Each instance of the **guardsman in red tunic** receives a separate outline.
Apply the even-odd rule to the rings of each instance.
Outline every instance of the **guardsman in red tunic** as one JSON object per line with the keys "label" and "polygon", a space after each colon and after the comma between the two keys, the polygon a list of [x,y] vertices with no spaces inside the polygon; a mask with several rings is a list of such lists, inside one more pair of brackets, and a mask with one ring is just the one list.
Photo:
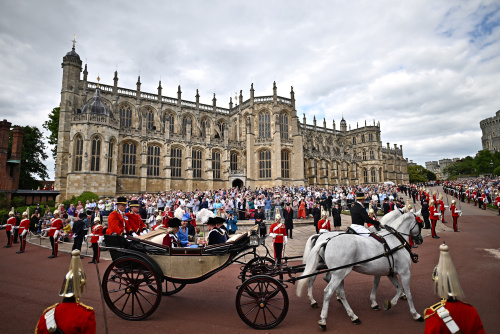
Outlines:
{"label": "guardsman in red tunic", "polygon": [[441,237],[437,236],[437,235],[435,230],[437,221],[439,218],[440,213],[437,213],[437,212],[434,201],[432,199],[431,202],[429,204],[429,208],[431,224],[431,230],[432,238],[438,239]]}
{"label": "guardsman in red tunic", "polygon": [[439,209],[441,212],[441,219],[442,223],[446,223],[445,220],[445,211],[446,209],[443,200],[442,201],[443,197],[442,195],[439,195]]}
{"label": "guardsman in red tunic", "polygon": [[138,200],[131,200],[129,204],[131,211],[126,214],[127,217],[131,228],[137,235],[141,234],[141,232],[146,231],[147,228],[142,219],[139,213],[140,204],[139,204]]}
{"label": "guardsman in red tunic", "polygon": [[475,188],[474,191],[472,193],[472,197],[474,201],[474,206],[477,206],[477,192]]}
{"label": "guardsman in red tunic", "polygon": [[116,234],[116,235],[120,236],[126,233],[132,234],[133,232],[128,222],[128,218],[125,214],[126,205],[127,205],[125,197],[117,197],[117,209],[111,213],[108,217],[108,227],[106,233],[108,235]]}
{"label": "guardsman in red tunic", "polygon": [[318,225],[319,233],[331,232],[331,227],[330,222],[328,219],[328,213],[325,211],[323,211],[322,214],[322,219],[318,221]]}
{"label": "guardsman in red tunic", "polygon": [[92,334],[96,333],[96,326],[95,313],[92,307],[87,306],[79,302],[81,296],[86,282],[86,278],[80,258],[80,250],[73,250],[69,272],[66,275],[59,296],[63,297],[62,303],[58,303],[46,309],[40,318],[35,329],[35,334],[62,333],[68,334],[73,333]]}
{"label": "guardsman in red tunic", "polygon": [[483,210],[486,210],[486,205],[488,202],[488,200],[485,192],[483,192],[481,196],[481,200],[483,205]]}
{"label": "guardsman in red tunic", "polygon": [[58,256],[58,250],[59,236],[63,227],[63,225],[62,221],[59,217],[60,215],[58,210],[55,210],[53,214],[54,214],[54,218],[52,219],[48,234],[52,249],[52,255],[47,258],[54,258]]}
{"label": "guardsman in red tunic", "polygon": [[457,201],[453,200],[451,205],[450,210],[452,214],[453,222],[453,228],[455,232],[460,232],[460,230],[458,230],[457,221],[461,213],[461,211],[457,210],[456,207],[456,202]]}
{"label": "guardsman in red tunic", "polygon": [[29,215],[29,208],[26,209],[28,210],[22,213],[22,218],[23,218],[20,223],[17,227],[20,239],[20,249],[17,253],[17,254],[24,253],[26,246],[26,240],[27,234],[29,230],[30,220],[28,219]]}
{"label": "guardsman in red tunic", "polygon": [[434,189],[432,199],[433,199],[434,205],[437,211],[438,207],[438,201],[436,196],[436,192]]}
{"label": "guardsman in red tunic", "polygon": [[449,247],[443,243],[440,247],[440,256],[438,264],[433,273],[434,287],[435,292],[442,300],[424,311],[425,329],[425,334],[442,333],[467,333],[484,334],[485,332],[482,322],[475,308],[470,305],[460,301],[464,294],[459,282],[457,273],[450,255],[448,251]]}
{"label": "guardsman in red tunic", "polygon": [[269,235],[273,238],[274,252],[274,257],[276,260],[276,264],[279,265],[281,264],[282,255],[283,255],[284,246],[287,242],[287,234],[285,226],[281,221],[281,215],[277,213],[275,216],[275,223],[271,224]]}
{"label": "guardsman in red tunic", "polygon": [[499,190],[495,190],[495,196],[496,194],[495,202],[496,207],[497,205],[498,210],[498,214],[500,217],[500,192]]}
{"label": "guardsman in red tunic", "polygon": [[14,231],[16,224],[16,220],[14,211],[14,207],[9,213],[9,217],[6,224],[2,225],[0,225],[0,228],[6,227],[7,241],[7,245],[3,248],[8,248],[12,247],[14,236]]}
{"label": "guardsman in red tunic", "polygon": [[104,238],[103,233],[103,226],[101,225],[100,218],[99,216],[96,216],[94,220],[94,225],[92,229],[92,233],[88,235],[91,237],[90,241],[92,246],[93,252],[93,256],[92,261],[88,262],[91,263],[99,263],[100,257],[100,247],[99,247],[102,242]]}

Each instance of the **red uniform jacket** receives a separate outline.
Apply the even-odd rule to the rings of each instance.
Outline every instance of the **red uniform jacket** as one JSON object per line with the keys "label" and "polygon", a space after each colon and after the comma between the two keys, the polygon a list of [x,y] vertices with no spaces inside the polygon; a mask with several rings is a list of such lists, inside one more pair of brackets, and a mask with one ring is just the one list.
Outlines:
{"label": "red uniform jacket", "polygon": [[21,220],[18,231],[19,235],[25,230],[29,230],[30,220],[28,219],[25,219]]}
{"label": "red uniform jacket", "polygon": [[452,212],[452,217],[459,217],[459,213],[456,212],[456,206],[452,204],[450,208],[451,214]]}
{"label": "red uniform jacket", "polygon": [[12,217],[8,219],[6,225],[6,230],[7,232],[11,231],[14,226],[16,226],[16,218],[14,217]]}
{"label": "red uniform jacket", "polygon": [[109,216],[108,217],[108,228],[106,232],[107,235],[111,235],[111,234],[115,233],[118,235],[122,235],[122,234],[130,232],[131,230],[130,226],[128,222],[128,217],[126,220],[117,209],[116,211],[111,212]]}
{"label": "red uniform jacket", "polygon": [[445,209],[444,202],[441,200],[439,200],[439,203],[440,211],[445,211]]}
{"label": "red uniform jacket", "polygon": [[497,196],[495,199],[495,205],[500,206],[500,196]]}
{"label": "red uniform jacket", "polygon": [[[374,226],[374,224],[368,223],[367,224],[368,227]],[[373,220],[375,221],[378,219],[375,217],[369,217]]]}
{"label": "red uniform jacket", "polygon": [[128,217],[128,222],[132,231],[136,233],[140,233],[140,223],[142,222],[141,217],[140,215],[136,214],[133,212],[128,212],[126,215],[127,219]]}
{"label": "red uniform jacket", "polygon": [[434,214],[438,213],[437,212],[436,208],[434,206],[430,206],[429,208],[430,216],[429,218],[432,220],[437,220],[440,218]]}
{"label": "red uniform jacket", "polygon": [[[468,304],[458,301],[452,302],[444,302],[444,306],[448,311],[451,317],[457,325],[462,333],[474,333],[478,334],[485,333],[482,322],[475,308]],[[439,316],[436,309],[441,305],[438,304],[424,311],[425,321],[425,334],[438,333],[450,333],[450,332],[445,323]]]}
{"label": "red uniform jacket", "polygon": [[90,242],[93,243],[97,243],[99,239],[100,236],[103,236],[103,226],[99,224],[97,224],[92,228],[92,232],[93,236],[91,238]]}
{"label": "red uniform jacket", "polygon": [[276,235],[276,237],[274,239],[274,243],[283,243],[284,241],[284,236],[287,236],[287,232],[284,223],[280,222],[281,223],[273,223],[270,228],[270,232],[268,233],[275,233]]}
{"label": "red uniform jacket", "polygon": [[96,333],[96,327],[95,314],[93,308],[77,302],[67,302],[63,303],[57,304],[46,309],[40,318],[34,333],[48,334],[49,332],[46,326],[46,321],[44,315],[50,310],[55,307],[55,321],[59,329],[64,333],[73,333],[92,334]]}
{"label": "red uniform jacket", "polygon": [[57,230],[61,230],[63,228],[63,224],[61,219],[59,218],[54,218],[52,221],[49,231],[48,236],[50,237],[54,237],[55,233]]}
{"label": "red uniform jacket", "polygon": [[318,228],[319,230],[324,229],[329,230],[327,231],[331,231],[330,221],[328,219],[326,220],[320,220],[318,223]]}

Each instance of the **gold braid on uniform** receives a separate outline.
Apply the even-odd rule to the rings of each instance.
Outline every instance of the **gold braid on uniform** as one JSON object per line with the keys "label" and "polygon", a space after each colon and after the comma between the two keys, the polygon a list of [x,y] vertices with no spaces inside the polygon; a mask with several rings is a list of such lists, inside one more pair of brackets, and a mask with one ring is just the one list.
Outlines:
{"label": "gold braid on uniform", "polygon": [[[424,320],[425,320],[435,314],[437,310],[441,307],[446,305],[446,301],[447,300],[443,299],[441,301],[435,304],[424,310]],[[427,315],[428,314],[426,314],[427,310],[431,310],[433,312]]]}
{"label": "gold braid on uniform", "polygon": [[94,307],[88,306],[80,302],[77,302],[78,305],[90,311],[91,311],[95,310],[92,308]]}

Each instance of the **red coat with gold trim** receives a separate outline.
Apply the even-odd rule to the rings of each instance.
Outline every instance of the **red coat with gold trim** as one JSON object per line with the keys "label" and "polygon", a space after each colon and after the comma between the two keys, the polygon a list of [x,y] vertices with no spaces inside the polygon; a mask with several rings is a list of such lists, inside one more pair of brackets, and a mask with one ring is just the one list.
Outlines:
{"label": "red coat with gold trim", "polygon": [[284,236],[287,236],[287,232],[285,226],[283,222],[277,223],[276,222],[271,225],[269,234],[270,233],[272,233],[276,234],[276,236],[273,241],[275,243],[283,243],[284,241]]}
{"label": "red coat with gold trim", "polygon": [[140,229],[140,222],[142,221],[140,215],[136,214],[133,212],[129,212],[125,214],[128,219],[129,225],[133,232],[138,233],[139,233]]}
{"label": "red coat with gold trim", "polygon": [[92,229],[92,234],[93,234],[90,240],[91,243],[96,243],[99,241],[99,237],[102,236],[103,236],[103,226],[100,224],[96,224]]}
{"label": "red coat with gold trim", "polygon": [[[442,302],[452,318],[459,328],[462,333],[470,333],[481,334],[485,332],[482,322],[475,308],[468,304],[459,301],[447,302]],[[439,303],[424,311],[425,323],[425,334],[440,333],[451,333],[443,320],[438,315],[437,310],[441,305]]]}
{"label": "red coat with gold trim", "polygon": [[63,228],[63,224],[61,219],[59,218],[54,218],[52,221],[49,231],[48,236],[50,237],[54,237],[56,231],[60,230]]}
{"label": "red coat with gold trim", "polygon": [[47,312],[55,307],[55,313],[54,317],[58,328],[64,333],[73,333],[92,334],[96,333],[96,328],[95,313],[93,308],[77,302],[63,302],[50,307],[44,311],[38,322],[35,333],[45,334],[51,333],[47,330],[46,321],[44,316]]}
{"label": "red coat with gold trim", "polygon": [[131,230],[130,226],[128,222],[128,218],[123,216],[122,215],[118,210],[114,210],[116,211],[111,212],[109,216],[108,217],[108,228],[106,232],[107,235],[112,235],[110,234],[116,233],[117,235],[121,235],[125,233],[129,233]]}

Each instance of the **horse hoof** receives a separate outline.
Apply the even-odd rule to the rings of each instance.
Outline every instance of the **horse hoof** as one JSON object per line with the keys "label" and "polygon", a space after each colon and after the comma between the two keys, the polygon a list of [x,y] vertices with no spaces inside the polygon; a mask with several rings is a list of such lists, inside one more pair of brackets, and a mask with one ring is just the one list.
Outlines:
{"label": "horse hoof", "polygon": [[319,325],[322,331],[326,331],[326,325],[323,325],[321,324]]}
{"label": "horse hoof", "polygon": [[415,319],[417,322],[424,322],[425,321],[423,317],[421,315],[419,318]]}
{"label": "horse hoof", "polygon": [[341,299],[339,298],[336,300],[340,303],[342,303]]}
{"label": "horse hoof", "polygon": [[387,299],[384,303],[384,309],[385,311],[389,310],[392,306],[392,303],[388,300]]}
{"label": "horse hoof", "polygon": [[358,319],[360,318],[353,320],[352,323],[356,325],[361,325],[361,321]]}
{"label": "horse hoof", "polygon": [[407,300],[407,296],[403,294],[403,295],[400,296],[400,300]]}
{"label": "horse hoof", "polygon": [[310,305],[312,306],[310,307],[315,308],[319,308],[319,306],[317,302],[314,303]]}
{"label": "horse hoof", "polygon": [[379,305],[374,305],[376,306],[372,306],[372,309],[375,310],[380,310],[380,309]]}

